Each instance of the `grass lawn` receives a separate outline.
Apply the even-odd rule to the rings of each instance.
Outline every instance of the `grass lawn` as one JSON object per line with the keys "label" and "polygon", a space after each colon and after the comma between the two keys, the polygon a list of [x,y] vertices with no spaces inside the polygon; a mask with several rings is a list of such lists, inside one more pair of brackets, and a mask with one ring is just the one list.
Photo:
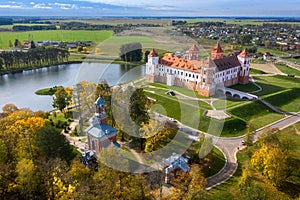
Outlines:
{"label": "grass lawn", "polygon": [[[237,170],[233,177],[226,182],[208,191],[208,199],[214,200],[215,199],[222,199],[226,200],[231,199],[242,199],[239,189],[238,184],[239,179],[242,173],[242,169],[244,165],[250,162],[251,156],[258,147],[255,145],[246,150],[244,150],[238,153],[237,156],[239,165]],[[284,188],[279,191],[279,190],[267,182],[267,180],[259,174],[255,172],[255,176],[252,180],[259,185],[266,194],[266,199],[295,199],[287,194],[295,195],[299,189],[299,182],[300,184],[299,175],[300,171],[298,170],[292,172],[292,176],[286,180],[294,187]],[[276,133],[280,141],[290,141],[290,153],[295,162],[300,162],[300,137],[299,133],[300,127],[300,121],[298,123],[283,130]]]}
{"label": "grass lawn", "polygon": [[277,75],[276,76],[268,77],[255,77],[255,79],[259,85],[263,88],[263,91],[255,94],[261,97],[264,97],[271,96],[272,94],[273,93],[283,91],[287,89],[300,88],[300,79],[285,76]]}
{"label": "grass lawn", "polygon": [[208,162],[212,163],[209,165],[205,165],[202,169],[202,173],[203,171],[204,175],[206,178],[214,175],[217,173],[224,167],[225,163],[225,158],[223,154],[220,150],[215,147],[214,147],[210,156],[209,157],[210,161]]}
{"label": "grass lawn", "polygon": [[255,101],[248,104],[228,110],[229,113],[234,116],[240,119],[246,123],[247,122],[251,122],[251,125],[256,129],[257,129],[271,123],[280,119],[284,117],[283,115],[278,114],[274,112],[262,103],[259,101]]}
{"label": "grass lawn", "polygon": [[50,96],[55,94],[55,92],[60,88],[64,88],[61,86],[55,86],[51,88],[47,88],[41,89],[36,91],[35,94],[40,95],[50,95]]}
{"label": "grass lawn", "polygon": [[236,106],[240,104],[250,103],[248,102],[250,101],[243,100],[227,99],[219,99],[213,102],[213,106],[218,110],[222,110],[232,108],[230,107]]}
{"label": "grass lawn", "polygon": [[267,73],[261,70],[256,69],[254,68],[250,68],[250,74],[267,74]]}
{"label": "grass lawn", "polygon": [[284,64],[275,64],[276,67],[282,72],[286,74],[298,76],[300,76],[300,71],[290,67]]}
{"label": "grass lawn", "polygon": [[284,111],[291,112],[296,112],[300,111],[300,88],[291,88],[293,89],[288,89],[280,93],[265,98],[265,100],[275,106]]}
{"label": "grass lawn", "polygon": [[13,44],[15,40],[16,39],[20,39],[18,40],[22,42],[27,41],[29,36],[31,40],[37,41],[42,40],[63,41],[87,41],[89,40],[94,42],[95,43],[101,42],[113,36],[113,32],[111,31],[100,31],[78,30],[47,30],[45,31],[38,31],[16,32],[0,32],[0,49],[9,49],[9,41],[10,39]]}
{"label": "grass lawn", "polygon": [[260,89],[252,82],[247,83],[249,84],[239,84],[231,86],[230,87],[230,88],[241,91],[249,93],[254,92]]}

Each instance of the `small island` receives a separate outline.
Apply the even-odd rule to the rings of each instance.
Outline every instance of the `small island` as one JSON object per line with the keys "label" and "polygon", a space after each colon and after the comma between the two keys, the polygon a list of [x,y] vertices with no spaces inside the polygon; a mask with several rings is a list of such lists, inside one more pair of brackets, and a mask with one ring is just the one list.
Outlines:
{"label": "small island", "polygon": [[63,88],[63,86],[53,86],[55,87],[48,88],[40,89],[35,92],[35,94],[40,95],[50,95],[50,96],[54,95],[56,91],[60,88]]}

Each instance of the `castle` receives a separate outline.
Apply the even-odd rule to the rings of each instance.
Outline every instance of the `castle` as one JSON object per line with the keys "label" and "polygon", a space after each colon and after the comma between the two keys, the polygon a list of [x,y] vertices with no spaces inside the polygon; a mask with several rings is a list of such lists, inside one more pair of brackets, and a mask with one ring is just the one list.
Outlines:
{"label": "castle", "polygon": [[176,86],[183,87],[197,91],[200,95],[207,96],[214,96],[218,87],[228,87],[239,83],[242,84],[247,84],[249,81],[250,57],[245,48],[240,54],[234,54],[226,57],[219,43],[213,48],[210,58],[200,59],[199,56],[199,48],[194,44],[189,50],[188,55],[182,57],[171,54],[165,54],[161,59],[153,48],[148,56],[148,61],[146,65],[146,82],[157,82],[164,83],[170,86]]}

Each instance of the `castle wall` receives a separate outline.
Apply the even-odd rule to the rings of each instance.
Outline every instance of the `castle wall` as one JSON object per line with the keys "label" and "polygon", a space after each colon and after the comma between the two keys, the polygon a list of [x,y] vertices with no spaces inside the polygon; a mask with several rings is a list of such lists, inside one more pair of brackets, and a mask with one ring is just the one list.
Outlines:
{"label": "castle wall", "polygon": [[231,79],[224,82],[224,87],[228,87],[239,83],[239,78],[237,77],[232,79]]}
{"label": "castle wall", "polygon": [[186,82],[188,81],[181,80],[177,78],[175,78],[174,85],[180,87],[186,88],[192,90],[196,90],[196,83],[192,81]]}
{"label": "castle wall", "polygon": [[154,81],[157,82],[166,84],[167,82],[167,77],[163,76],[154,76]]}
{"label": "castle wall", "polygon": [[155,82],[154,77],[153,75],[146,74],[146,82],[154,83]]}
{"label": "castle wall", "polygon": [[241,84],[248,84],[249,82],[249,76],[241,76],[240,78],[239,76],[239,81],[237,81]]}

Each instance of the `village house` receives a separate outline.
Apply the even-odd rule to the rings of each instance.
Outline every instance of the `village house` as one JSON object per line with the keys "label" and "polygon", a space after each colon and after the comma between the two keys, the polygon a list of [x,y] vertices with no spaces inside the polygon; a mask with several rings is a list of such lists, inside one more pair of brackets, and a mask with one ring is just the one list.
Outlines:
{"label": "village house", "polygon": [[200,95],[207,96],[215,96],[218,87],[228,87],[237,84],[247,84],[249,81],[250,59],[248,52],[244,50],[237,55],[234,54],[229,56],[225,56],[220,44],[219,43],[212,49],[210,57],[202,59],[199,58],[199,48],[194,44],[189,50],[188,55],[182,57],[171,54],[165,54],[161,59],[153,48],[148,57],[148,62],[146,65],[146,82],[157,82],[164,83],[170,86],[177,86],[186,88],[197,91]]}

